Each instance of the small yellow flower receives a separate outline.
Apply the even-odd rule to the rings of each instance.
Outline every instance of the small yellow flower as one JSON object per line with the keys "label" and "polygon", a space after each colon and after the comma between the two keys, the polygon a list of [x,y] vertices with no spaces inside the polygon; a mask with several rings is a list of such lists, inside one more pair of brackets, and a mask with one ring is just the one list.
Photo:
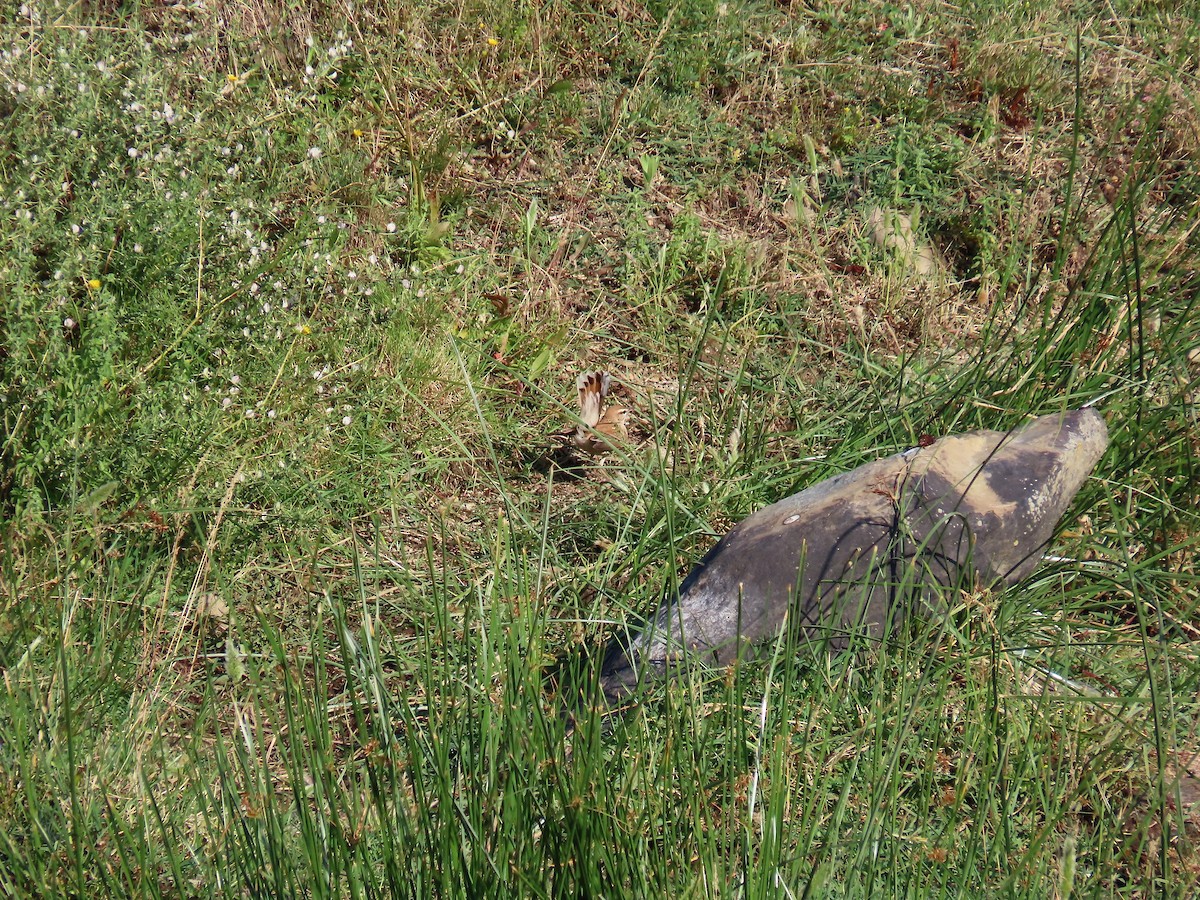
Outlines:
{"label": "small yellow flower", "polygon": [[221,86],[220,92],[222,96],[229,97],[240,86],[246,83],[249,74],[239,74],[227,73],[225,77],[226,83]]}
{"label": "small yellow flower", "polygon": [[311,328],[306,324],[300,326],[300,333],[306,335],[311,334]]}
{"label": "small yellow flower", "polygon": [[358,138],[362,138],[364,133],[361,129],[355,128],[352,132],[353,137],[357,139]]}
{"label": "small yellow flower", "polygon": [[87,287],[91,290],[99,290],[101,286],[100,280],[95,278],[91,278],[86,283]]}
{"label": "small yellow flower", "polygon": [[494,47],[498,46],[499,40],[493,37],[487,38],[487,42],[489,46]]}

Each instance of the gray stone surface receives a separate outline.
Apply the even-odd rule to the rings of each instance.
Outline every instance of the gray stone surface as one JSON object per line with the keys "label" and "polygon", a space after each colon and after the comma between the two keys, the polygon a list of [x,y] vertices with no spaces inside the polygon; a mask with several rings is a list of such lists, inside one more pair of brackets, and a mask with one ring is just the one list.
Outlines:
{"label": "gray stone surface", "polygon": [[715,546],[680,585],[678,597],[663,604],[639,634],[617,638],[607,652],[601,685],[611,701],[631,690],[641,677],[663,675],[684,659],[725,665],[778,635],[786,619],[804,638],[827,641],[832,649],[844,648],[855,633],[877,638],[902,619],[912,604],[936,599],[938,586],[1013,583],[1034,571],[1058,521],[1108,445],[1104,418],[1091,408],[1042,417],[1012,432],[982,431],[944,437],[930,445],[875,461],[817,484],[757,512],[738,524]]}

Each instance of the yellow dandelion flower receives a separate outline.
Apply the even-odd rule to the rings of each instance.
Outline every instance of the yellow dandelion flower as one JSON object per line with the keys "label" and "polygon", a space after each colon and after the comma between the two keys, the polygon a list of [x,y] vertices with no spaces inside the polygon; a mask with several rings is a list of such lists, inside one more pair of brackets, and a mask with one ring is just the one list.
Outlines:
{"label": "yellow dandelion flower", "polygon": [[239,82],[239,77],[235,74],[230,73],[226,75],[227,81],[231,84],[235,84]]}
{"label": "yellow dandelion flower", "polygon": [[311,334],[311,328],[306,323],[300,327],[300,333],[306,335]]}
{"label": "yellow dandelion flower", "polygon": [[494,47],[498,46],[499,40],[493,37],[487,38],[487,42],[489,46]]}
{"label": "yellow dandelion flower", "polygon": [[87,287],[91,290],[99,290],[101,286],[101,282],[99,279],[93,278],[86,282]]}
{"label": "yellow dandelion flower", "polygon": [[357,139],[363,137],[364,132],[360,128],[355,128],[352,132],[353,137]]}

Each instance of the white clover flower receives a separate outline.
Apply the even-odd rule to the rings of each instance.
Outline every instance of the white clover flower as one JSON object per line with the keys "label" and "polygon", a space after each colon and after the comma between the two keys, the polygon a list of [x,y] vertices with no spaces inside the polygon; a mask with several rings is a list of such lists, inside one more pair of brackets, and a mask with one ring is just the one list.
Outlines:
{"label": "white clover flower", "polygon": [[386,229],[388,233],[395,233],[397,227],[394,222],[390,222],[386,224]]}
{"label": "white clover flower", "polygon": [[321,157],[322,151],[320,147],[313,146],[308,149],[307,154],[309,158],[315,160]]}
{"label": "white clover flower", "polygon": [[352,420],[351,416],[348,415],[343,417],[341,421],[344,426],[347,426],[351,424]]}

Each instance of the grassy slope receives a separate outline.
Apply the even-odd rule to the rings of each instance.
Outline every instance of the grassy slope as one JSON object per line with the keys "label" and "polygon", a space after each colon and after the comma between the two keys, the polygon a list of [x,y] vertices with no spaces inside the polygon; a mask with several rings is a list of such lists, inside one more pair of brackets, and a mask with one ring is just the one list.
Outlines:
{"label": "grassy slope", "polygon": [[[920,6],[618,3],[403,5],[376,10],[245,5],[30,7],[0,12],[1,378],[5,443],[0,478],[0,667],[0,880],[16,895],[448,894],[758,895],[1185,896],[1197,881],[1195,779],[1179,776],[1197,746],[1195,382],[1198,161],[1195,21],[1152,4],[1124,4],[1088,19],[1053,4]],[[563,655],[574,670],[624,616],[644,612],[720,531],[764,502],[935,432],[999,425],[1103,395],[1114,444],[1066,522],[1055,563],[1017,591],[961,596],[951,617],[870,652],[830,661],[794,647],[761,664],[654,689],[608,734],[587,717],[569,737],[542,669]],[[560,472],[549,435],[568,423],[575,374],[599,366],[619,376],[641,433],[664,449],[633,448],[602,466]],[[907,212],[939,259],[933,278],[872,244],[865,223],[872,206]],[[1089,695],[1045,685],[1045,665],[1086,685]]]}

